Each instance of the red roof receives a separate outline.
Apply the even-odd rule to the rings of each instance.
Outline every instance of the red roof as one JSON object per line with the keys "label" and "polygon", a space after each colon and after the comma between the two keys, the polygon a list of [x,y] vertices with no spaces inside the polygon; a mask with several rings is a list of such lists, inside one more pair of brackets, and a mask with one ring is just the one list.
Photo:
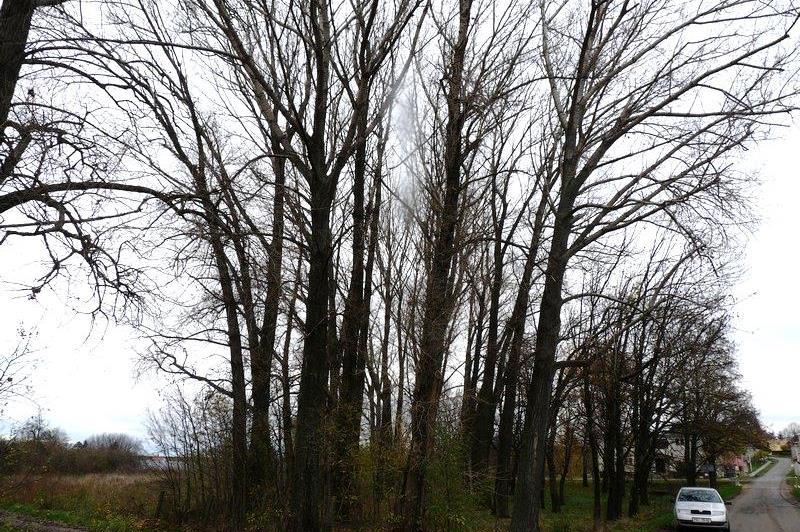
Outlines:
{"label": "red roof", "polygon": [[726,460],[725,464],[729,466],[741,467],[745,467],[746,464],[745,464],[744,460],[740,457],[733,457]]}

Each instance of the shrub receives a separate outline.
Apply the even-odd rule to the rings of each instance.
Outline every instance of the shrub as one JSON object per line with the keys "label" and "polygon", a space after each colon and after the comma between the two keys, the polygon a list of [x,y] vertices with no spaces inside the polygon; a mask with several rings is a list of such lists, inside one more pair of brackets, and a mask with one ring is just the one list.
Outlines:
{"label": "shrub", "polygon": [[475,517],[474,513],[479,506],[478,501],[480,489],[469,490],[464,475],[464,465],[467,461],[468,451],[461,435],[455,428],[441,425],[437,427],[436,442],[427,471],[428,513],[426,517],[429,529],[434,530],[451,531],[466,530]]}

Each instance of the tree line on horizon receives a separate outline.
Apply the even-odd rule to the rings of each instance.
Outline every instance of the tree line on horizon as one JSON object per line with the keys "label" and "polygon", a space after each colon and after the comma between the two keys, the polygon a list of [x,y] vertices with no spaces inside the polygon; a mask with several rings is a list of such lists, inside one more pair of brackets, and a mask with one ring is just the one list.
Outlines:
{"label": "tree line on horizon", "polygon": [[648,481],[667,435],[679,435],[684,446],[683,474],[694,485],[701,467],[760,439],[764,431],[736,370],[731,288],[738,274],[737,255],[752,217],[749,200],[755,180],[743,164],[744,152],[785,123],[797,104],[796,6],[779,0],[493,2],[210,0],[111,2],[89,6],[68,0],[3,0],[0,18],[0,246],[7,251],[21,238],[39,240],[43,256],[27,287],[30,298],[81,284],[92,293],[78,302],[92,312],[140,331],[142,366],[182,383],[150,421],[151,434],[165,454],[185,456],[167,473],[185,515],[201,503],[237,531],[253,520],[278,529],[310,531],[342,526],[383,526],[409,531],[444,528],[463,504],[509,519],[510,531],[537,530],[545,496],[555,512],[563,505],[571,459],[579,460],[593,484],[595,527],[648,505]]}
{"label": "tree line on horizon", "polygon": [[0,437],[0,475],[13,478],[16,482],[0,487],[0,495],[4,490],[13,489],[28,479],[48,474],[59,474],[76,475],[106,473],[129,473],[142,471],[145,466],[143,444],[137,439],[124,433],[104,433],[92,435],[82,440],[71,442],[63,430],[52,426],[39,414],[28,419],[15,428],[8,437]]}

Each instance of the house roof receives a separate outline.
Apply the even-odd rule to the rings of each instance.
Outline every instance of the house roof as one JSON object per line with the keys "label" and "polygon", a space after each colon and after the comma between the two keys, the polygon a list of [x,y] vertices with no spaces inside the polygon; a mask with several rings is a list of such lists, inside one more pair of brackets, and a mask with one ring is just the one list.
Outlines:
{"label": "house roof", "polygon": [[745,467],[746,464],[742,458],[737,456],[738,457],[732,457],[724,461],[726,466],[739,467]]}

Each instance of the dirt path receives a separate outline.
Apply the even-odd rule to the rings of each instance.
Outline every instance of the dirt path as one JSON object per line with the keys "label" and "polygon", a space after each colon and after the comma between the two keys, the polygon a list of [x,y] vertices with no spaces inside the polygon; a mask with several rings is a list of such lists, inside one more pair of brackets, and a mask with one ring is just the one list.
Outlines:
{"label": "dirt path", "polygon": [[27,516],[12,513],[0,510],[0,524],[7,526],[16,531],[37,532],[84,532],[87,529],[70,527],[65,525],[41,520]]}

